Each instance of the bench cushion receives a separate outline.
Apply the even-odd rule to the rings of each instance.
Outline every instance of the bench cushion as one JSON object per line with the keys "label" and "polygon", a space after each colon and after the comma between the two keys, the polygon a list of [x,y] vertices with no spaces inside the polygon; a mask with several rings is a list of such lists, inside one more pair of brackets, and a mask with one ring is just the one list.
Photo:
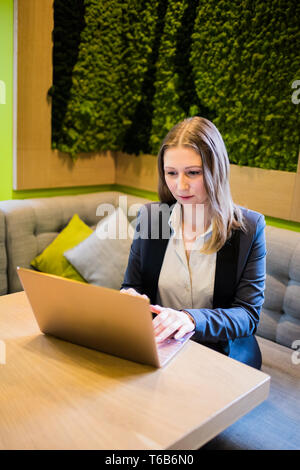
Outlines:
{"label": "bench cushion", "polygon": [[267,274],[266,278],[265,301],[262,309],[260,322],[257,331],[258,335],[276,342],[290,348],[296,340],[300,338],[300,233],[271,226],[266,226],[266,233],[267,256],[266,265]]}

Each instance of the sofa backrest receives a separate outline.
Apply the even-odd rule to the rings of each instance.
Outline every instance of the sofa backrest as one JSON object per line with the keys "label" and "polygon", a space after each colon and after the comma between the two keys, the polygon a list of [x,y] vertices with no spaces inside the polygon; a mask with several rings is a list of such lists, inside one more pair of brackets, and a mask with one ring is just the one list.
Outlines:
{"label": "sofa backrest", "polygon": [[7,293],[8,286],[7,283],[7,264],[6,243],[6,237],[5,232],[6,234],[5,225],[5,218],[4,214],[1,210],[0,213],[0,295],[8,294]]}
{"label": "sofa backrest", "polygon": [[294,341],[300,340],[300,233],[271,226],[266,226],[266,233],[267,257],[266,267],[267,272],[266,281],[265,300],[257,333],[258,335],[274,341],[288,347],[293,347]]}
{"label": "sofa backrest", "polygon": [[[21,200],[12,200],[0,202],[0,210],[4,211],[6,222],[6,233],[8,285],[8,292],[11,293],[23,290],[16,271],[16,267],[19,266],[30,268],[31,261],[47,247],[68,223],[75,213],[90,227],[95,228],[97,224],[108,213],[97,214],[97,209],[102,203],[111,204],[115,207],[119,206],[120,198],[126,196],[126,201],[129,208],[133,204],[145,204],[149,200],[117,192],[99,192],[81,195],[52,197],[48,198],[40,198]],[[128,219],[133,219],[134,215]]]}

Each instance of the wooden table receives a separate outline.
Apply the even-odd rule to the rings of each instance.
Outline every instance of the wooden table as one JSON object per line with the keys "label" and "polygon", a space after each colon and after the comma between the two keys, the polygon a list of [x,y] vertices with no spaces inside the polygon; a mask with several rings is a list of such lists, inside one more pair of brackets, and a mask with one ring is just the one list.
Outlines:
{"label": "wooden table", "polygon": [[242,364],[190,340],[177,356],[163,369],[155,369],[46,336],[40,333],[31,309],[24,292],[0,297],[0,338],[6,347],[6,363],[0,366],[0,449],[152,449],[194,449],[198,448],[264,400],[268,396],[270,379],[268,375]]}

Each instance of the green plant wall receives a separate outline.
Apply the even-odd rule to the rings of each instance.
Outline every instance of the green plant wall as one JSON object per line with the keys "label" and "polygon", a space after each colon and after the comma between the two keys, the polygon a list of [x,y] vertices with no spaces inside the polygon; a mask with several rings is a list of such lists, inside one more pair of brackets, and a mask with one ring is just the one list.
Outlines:
{"label": "green plant wall", "polygon": [[[86,24],[81,33],[79,45],[77,36],[74,41],[77,58],[72,70],[71,82],[65,83],[64,94],[68,99],[62,113],[60,113],[60,89],[59,84],[64,74],[63,63],[56,53],[55,44],[56,28],[68,31],[68,45],[72,40],[74,31],[70,23],[73,16],[62,13],[74,9],[74,1],[54,0],[54,11],[58,10],[61,14],[55,17],[53,61],[54,65],[54,82],[50,93],[53,98],[53,147],[69,153],[74,157],[80,152],[100,150],[120,150],[124,144],[124,136],[132,123],[132,117],[142,97],[142,87],[152,49],[156,24],[158,19],[158,10],[159,2],[134,0],[123,1],[117,0],[76,0],[77,8],[84,11]],[[57,47],[67,53],[63,33]]]}
{"label": "green plant wall", "polygon": [[192,2],[188,0],[169,0],[166,14],[164,31],[161,36],[160,41],[159,55],[156,65],[156,72],[154,85],[155,93],[153,99],[153,111],[150,141],[150,152],[156,154],[164,137],[171,128],[181,120],[188,116],[196,114],[200,114],[211,119],[214,117],[214,113],[210,109],[203,106],[196,93],[192,65],[190,61],[190,56],[192,44],[192,36],[197,8],[197,2]]}
{"label": "green plant wall", "polygon": [[292,102],[292,83],[300,77],[300,3],[295,0],[243,0],[199,1],[181,0],[54,0],[54,11],[53,86],[50,91],[52,98],[52,146],[76,158],[81,153],[93,151],[118,150],[136,154],[143,153],[156,154],[167,131],[182,118],[198,114],[212,120],[221,131],[232,163],[281,170],[296,171],[299,147],[299,125],[300,107]]}
{"label": "green plant wall", "polygon": [[216,7],[213,1],[199,4],[193,36],[193,45],[190,58],[193,66],[197,94],[203,103],[214,108],[216,114],[215,123],[223,135],[232,162],[261,168],[295,171],[300,140],[299,135],[300,107],[292,103],[292,82],[300,76],[300,5],[299,1],[273,0],[245,0],[241,1],[223,0]]}

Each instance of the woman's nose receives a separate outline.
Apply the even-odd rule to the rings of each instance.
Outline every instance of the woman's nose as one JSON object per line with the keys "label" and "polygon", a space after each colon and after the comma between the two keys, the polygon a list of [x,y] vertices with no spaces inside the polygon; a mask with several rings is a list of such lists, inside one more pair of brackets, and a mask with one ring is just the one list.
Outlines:
{"label": "woman's nose", "polygon": [[185,175],[179,175],[178,178],[177,185],[179,190],[184,190],[188,189],[189,185]]}

